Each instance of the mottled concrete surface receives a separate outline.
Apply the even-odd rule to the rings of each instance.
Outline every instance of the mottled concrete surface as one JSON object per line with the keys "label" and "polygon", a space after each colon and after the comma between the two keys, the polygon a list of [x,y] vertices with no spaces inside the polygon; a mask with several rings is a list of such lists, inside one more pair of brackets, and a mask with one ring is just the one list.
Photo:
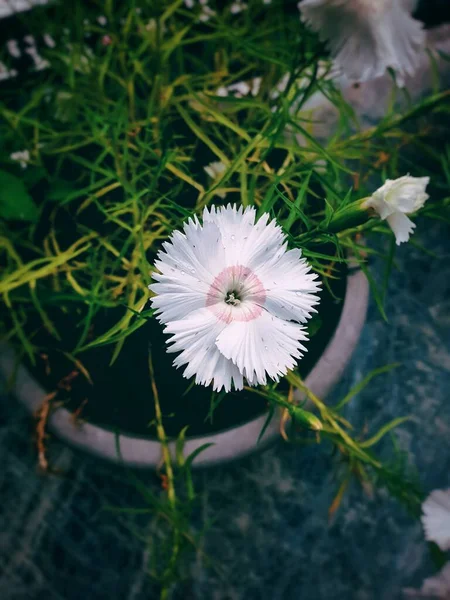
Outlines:
{"label": "mottled concrete surface", "polygon": [[[324,447],[297,448],[281,443],[266,452],[224,468],[197,473],[195,478],[200,500],[194,519],[197,529],[209,523],[202,547],[214,562],[208,569],[195,555],[187,566],[186,581],[174,591],[174,597],[222,600],[246,599],[377,600],[402,598],[402,587],[415,587],[434,570],[419,523],[410,518],[400,505],[382,492],[370,499],[354,484],[331,525],[327,513],[336,487],[333,463]],[[53,464],[63,472],[57,476],[37,475],[29,418],[15,401],[3,397],[0,404],[0,597],[4,600],[38,598],[70,600],[119,598],[144,599],[157,597],[154,586],[144,571],[151,556],[141,537],[159,535],[149,516],[111,513],[105,506],[140,507],[145,502],[123,471],[78,454],[52,441]],[[419,472],[425,491],[450,485],[450,243],[448,227],[422,222],[417,238],[440,257],[434,259],[407,244],[398,249],[398,269],[392,276],[388,304],[389,325],[384,322],[372,304],[359,346],[343,379],[329,401],[336,400],[373,368],[398,360],[403,365],[392,373],[379,377],[351,403],[347,412],[351,421],[374,429],[393,417],[409,414],[415,419],[396,431],[399,444]],[[140,475],[150,487],[156,484],[153,474]]]}

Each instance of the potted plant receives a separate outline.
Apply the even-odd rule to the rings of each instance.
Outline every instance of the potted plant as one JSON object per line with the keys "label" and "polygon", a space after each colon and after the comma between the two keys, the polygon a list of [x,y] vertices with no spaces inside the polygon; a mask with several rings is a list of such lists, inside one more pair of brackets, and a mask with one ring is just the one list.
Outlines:
{"label": "potted plant", "polygon": [[[34,411],[51,403],[45,413],[61,435],[94,453],[136,464],[156,466],[161,458],[156,426],[159,410],[167,436],[186,438],[187,453],[211,443],[196,463],[225,460],[256,449],[268,410],[278,403],[286,410],[290,386],[301,385],[295,369],[287,386],[278,380],[295,366],[305,385],[322,398],[339,376],[357,340],[366,309],[366,257],[360,234],[380,229],[392,235],[377,215],[395,227],[407,223],[396,242],[405,241],[412,229],[402,211],[415,212],[424,203],[426,180],[410,178],[386,185],[372,197],[370,186],[354,185],[356,171],[367,181],[372,169],[348,166],[346,161],[364,141],[368,158],[381,129],[323,147],[310,137],[301,106],[319,89],[336,93],[326,65],[318,68],[318,42],[304,30],[294,59],[276,44],[279,32],[293,43],[299,36],[299,27],[284,15],[277,15],[277,35],[256,38],[257,48],[235,50],[232,37],[224,40],[213,25],[182,7],[153,15],[124,9],[123,15],[83,16],[79,26],[42,50],[48,69],[35,71],[19,95],[15,79],[9,80],[1,113],[6,165],[2,173],[2,216],[5,220],[4,275],[1,289],[6,307],[4,326],[10,350],[3,352],[3,367],[10,375],[21,362],[15,390]],[[213,205],[240,207],[238,220],[247,216],[255,227],[261,222],[263,238],[275,227],[281,238],[267,253],[279,251],[285,241],[305,260],[305,272],[317,273],[309,295],[296,282],[308,308],[284,317],[308,324],[291,356],[274,374],[267,395],[246,385],[198,386],[174,369],[165,348],[167,337],[154,316],[150,301],[153,264],[166,239],[190,217]],[[259,448],[280,429],[275,417],[264,431]],[[240,264],[238,258],[222,258],[212,272]],[[407,208],[389,208],[404,192],[409,196]],[[394,114],[381,131],[394,131],[399,118]],[[298,419],[308,425],[308,412],[296,407]],[[184,42],[174,46],[175,32],[183,32]],[[154,382],[149,375],[149,348],[153,362]],[[58,23],[46,36],[57,37]],[[264,23],[266,10],[255,14]],[[269,384],[270,375],[255,380]],[[164,297],[158,310],[164,318]],[[225,10],[222,19],[235,18]],[[155,407],[156,389],[161,408]],[[196,60],[201,49],[202,65]]]}
{"label": "potted plant", "polygon": [[[348,362],[364,322],[369,285],[381,313],[388,279],[379,287],[370,271],[370,236],[384,236],[388,275],[396,244],[407,242],[415,226],[409,217],[421,210],[433,217],[446,203],[439,197],[429,199],[429,176],[418,164],[409,176],[398,156],[406,138],[422,127],[422,117],[440,109],[447,95],[438,91],[397,113],[395,101],[381,123],[361,132],[335,83],[324,48],[313,33],[286,13],[255,3],[250,10],[214,9],[167,1],[158,7],[107,5],[104,16],[80,6],[70,30],[63,30],[68,15],[64,6],[56,7],[40,52],[46,68],[34,58],[31,75],[19,74],[3,83],[0,126],[3,166],[0,175],[3,346],[0,364],[19,398],[38,414],[37,435],[40,465],[48,468],[45,437],[48,426],[76,446],[131,466],[164,466],[170,505],[174,507],[175,474],[193,465],[212,464],[258,450],[277,436],[331,441],[362,477],[368,469],[389,481],[390,473],[371,449],[382,436],[405,420],[403,415],[359,440],[340,411],[356,391],[331,408],[322,401]],[[314,123],[304,106],[317,91],[331,100],[340,115],[336,133],[322,144],[313,134]]]}

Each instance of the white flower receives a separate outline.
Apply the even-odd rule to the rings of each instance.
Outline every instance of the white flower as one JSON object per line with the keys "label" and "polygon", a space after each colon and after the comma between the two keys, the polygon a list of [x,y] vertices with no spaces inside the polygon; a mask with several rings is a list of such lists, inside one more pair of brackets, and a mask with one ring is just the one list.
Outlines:
{"label": "white flower", "polygon": [[224,163],[220,161],[215,161],[217,162],[212,162],[208,165],[204,167],[204,169],[209,176],[213,179],[220,177],[220,176],[226,169],[226,167]]}
{"label": "white flower", "polygon": [[30,55],[33,61],[35,70],[40,71],[48,68],[50,63],[45,59],[40,56],[37,50],[37,48],[32,46],[25,49],[25,52]]}
{"label": "white flower", "polygon": [[0,81],[9,79],[10,78],[17,76],[17,70],[13,69],[9,70],[8,69],[0,60]]}
{"label": "white flower", "polygon": [[[198,4],[199,4],[201,8],[200,12],[198,16],[199,21],[206,22],[217,13],[208,6],[208,0],[198,0]],[[185,3],[186,8],[190,9],[194,8],[196,4],[195,0],[184,0],[184,5]]]}
{"label": "white flower", "polygon": [[216,95],[222,97],[227,97],[228,95],[228,90],[226,86],[220,86],[216,91]]}
{"label": "white flower", "polygon": [[262,81],[262,77],[256,77],[251,80],[251,93],[254,97],[258,95],[261,87]]}
{"label": "white flower", "polygon": [[230,85],[226,88],[228,92],[231,92],[234,96],[239,97],[244,97],[248,95],[251,91],[251,87],[249,83],[244,81],[240,81]]}
{"label": "white flower", "polygon": [[31,58],[34,64],[35,71],[45,70],[44,69],[48,68],[49,64],[47,60],[42,58],[39,53],[36,45],[33,36],[25,36],[24,40],[27,42],[28,46],[25,51]]}
{"label": "white flower", "polygon": [[450,488],[446,490],[434,490],[425,501],[422,506],[423,515],[422,516],[422,522],[425,532],[425,536],[428,541],[434,541],[443,551],[450,550]]}
{"label": "white flower", "polygon": [[10,55],[16,58],[18,58],[21,56],[21,52],[19,47],[17,41],[13,39],[7,41],[7,48]]}
{"label": "white flower", "polygon": [[244,3],[240,0],[238,0],[232,4],[230,8],[231,15],[232,14],[237,14],[247,9],[247,4]]}
{"label": "white flower", "polygon": [[250,93],[253,97],[257,96],[260,90],[262,82],[262,77],[255,77],[248,81],[241,81],[231,84],[227,86],[220,86],[216,91],[216,96],[226,97],[230,95],[230,94],[237,98],[241,98],[249,95]]}
{"label": "white flower", "polygon": [[425,36],[421,23],[410,16],[411,0],[304,0],[298,4],[302,20],[318,33],[323,41],[327,41],[332,55],[336,63],[351,81],[367,81],[383,75],[389,66],[397,72],[399,85],[403,85],[403,78],[406,73],[412,75],[417,67],[420,53],[424,46]]}
{"label": "white flower", "polygon": [[381,219],[386,220],[393,231],[395,235],[397,245],[408,240],[416,225],[405,215],[413,213],[422,207],[429,196],[425,191],[426,187],[429,182],[429,177],[414,177],[407,175],[394,180],[386,180],[385,184],[381,187],[367,200],[362,205],[363,208],[373,208],[379,215]]}
{"label": "white flower", "polygon": [[52,36],[46,33],[43,37],[44,39],[45,44],[50,48],[54,48],[56,45],[56,43],[52,37]]}
{"label": "white flower", "polygon": [[253,207],[243,208],[228,207],[204,209],[202,225],[196,217],[184,224],[183,232],[175,231],[158,256],[155,265],[159,271],[153,277],[157,282],[148,287],[157,295],[151,301],[159,320],[166,325],[165,332],[173,336],[168,340],[169,352],[181,352],[173,362],[176,367],[187,365],[183,374],[187,378],[194,376],[196,384],[209,385],[212,381],[215,390],[230,390],[233,381],[235,389],[242,389],[245,377],[249,385],[266,384],[267,376],[275,380],[293,368],[305,349],[301,342],[307,339],[306,329],[300,323],[307,322],[319,300],[315,294],[321,285],[298,249],[287,250],[287,243],[280,227],[266,213],[256,222],[256,212]]}
{"label": "white flower", "polygon": [[[211,179],[215,182],[217,182],[225,171],[226,170],[226,166],[223,162],[219,161],[215,161],[204,167],[205,171]],[[219,197],[223,199],[226,197],[226,192],[220,190],[220,189],[215,191],[215,194]]]}
{"label": "white flower", "polygon": [[450,561],[442,569],[440,572],[433,576],[425,579],[420,590],[410,589],[405,589],[404,591],[407,596],[411,597],[428,598],[426,599],[434,598],[444,600],[449,600],[450,596]]}
{"label": "white flower", "polygon": [[202,9],[201,12],[199,16],[199,20],[202,22],[208,22],[212,16],[213,17],[216,13],[216,12],[207,5],[202,5]]}
{"label": "white flower", "polygon": [[18,161],[22,169],[26,168],[28,163],[30,160],[30,154],[28,150],[25,150],[21,151],[13,152],[10,156],[11,160]]}
{"label": "white flower", "polygon": [[[305,69],[301,78],[295,78],[294,85],[296,93],[301,90],[305,90],[310,86],[313,75],[320,80],[328,80],[336,78],[336,70],[330,69],[329,61],[319,60],[313,67]],[[287,86],[291,78],[291,74],[286,72],[271,91],[269,96],[273,99],[277,98],[286,91]],[[316,94],[322,98],[322,102],[325,97],[321,91],[316,91],[311,97],[315,96]],[[305,101],[308,103],[309,100]]]}

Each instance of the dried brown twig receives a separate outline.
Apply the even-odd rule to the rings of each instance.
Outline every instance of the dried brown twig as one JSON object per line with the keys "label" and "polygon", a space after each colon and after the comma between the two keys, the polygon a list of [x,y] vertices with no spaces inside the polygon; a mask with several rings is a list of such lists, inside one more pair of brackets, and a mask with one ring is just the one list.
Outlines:
{"label": "dried brown twig", "polygon": [[36,430],[36,445],[38,453],[38,463],[39,467],[43,472],[47,472],[49,468],[49,465],[47,457],[47,451],[45,441],[47,437],[46,428],[51,409],[52,403],[58,392],[54,391],[46,395],[41,405],[36,412],[35,415],[37,421]]}

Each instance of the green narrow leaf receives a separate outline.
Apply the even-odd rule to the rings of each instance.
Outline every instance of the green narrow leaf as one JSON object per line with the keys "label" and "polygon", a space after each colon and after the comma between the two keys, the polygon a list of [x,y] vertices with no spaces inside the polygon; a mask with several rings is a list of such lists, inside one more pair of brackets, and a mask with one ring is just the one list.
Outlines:
{"label": "green narrow leaf", "polygon": [[390,242],[389,249],[387,257],[386,266],[383,279],[383,285],[381,294],[381,298],[384,306],[384,304],[388,286],[394,260],[395,250],[396,247],[395,238],[393,234],[390,237]]}
{"label": "green narrow leaf", "polygon": [[177,463],[180,466],[184,464],[184,461],[183,450],[186,438],[186,433],[188,429],[189,426],[185,426],[180,432],[176,441],[175,447]]}
{"label": "green narrow leaf", "polygon": [[295,209],[300,213],[300,206],[304,203],[304,199],[307,192],[312,171],[310,171],[307,175],[300,188],[297,197],[292,205],[289,215],[286,220],[284,224],[284,228],[287,233],[294,223],[297,215],[296,214]]}
{"label": "green narrow leaf", "polygon": [[186,110],[178,103],[177,109],[186,124],[193,132],[211,151],[225,166],[229,166],[230,162],[228,158],[222,150],[209,138],[205,132],[205,128],[199,125],[194,121]]}
{"label": "green narrow leaf", "polygon": [[282,178],[282,176],[278,176],[275,180],[270,186],[267,191],[264,197],[260,207],[257,213],[258,219],[263,213],[270,212],[277,199],[275,194],[278,185]]}
{"label": "green narrow leaf", "polygon": [[308,219],[301,209],[297,206],[278,189],[277,190],[278,198],[282,200],[287,206],[290,212],[290,213],[294,212],[296,217],[301,219],[305,226],[308,231],[312,227]]}
{"label": "green narrow leaf", "polygon": [[368,279],[369,285],[374,297],[377,306],[384,320],[388,323],[388,319],[383,306],[383,300],[381,296],[376,283],[370,271],[364,262],[364,260],[357,248],[352,243],[351,245],[355,255],[358,259],[359,266]]}
{"label": "green narrow leaf", "polygon": [[211,397],[210,407],[207,415],[205,419],[205,423],[208,419],[209,420],[211,424],[213,422],[213,418],[214,412],[218,405],[219,405],[226,395],[226,393],[223,389],[221,392],[212,392]]}
{"label": "green narrow leaf", "polygon": [[335,209],[334,208],[325,196],[324,198],[325,205],[325,209],[324,222],[320,225],[323,229],[327,230],[331,221],[332,220],[335,213]]}
{"label": "green narrow leaf", "polygon": [[275,411],[275,409],[273,405],[271,403],[268,413],[267,417],[258,437],[257,442],[258,445],[260,441],[263,438],[264,434],[272,419],[274,415]]}
{"label": "green narrow leaf", "polygon": [[401,363],[392,363],[382,367],[372,370],[362,381],[355,385],[341,401],[337,404],[335,406],[333,410],[337,411],[341,409],[355,396],[364,389],[373,378],[377,376],[388,372],[395,368],[399,367]]}
{"label": "green narrow leaf", "polygon": [[191,465],[193,461],[198,455],[209,447],[215,445],[214,443],[210,442],[202,445],[191,453],[187,458],[186,460],[183,468],[188,469],[190,469]]}
{"label": "green narrow leaf", "polygon": [[350,202],[352,196],[353,190],[353,189],[354,188],[350,187],[347,192],[339,207],[339,209],[342,209],[346,207]]}
{"label": "green narrow leaf", "polygon": [[244,208],[248,206],[249,204],[248,189],[247,174],[247,170],[245,167],[245,162],[244,165],[240,173],[241,193],[241,198],[242,204]]}
{"label": "green narrow leaf", "polygon": [[375,281],[366,265],[361,262],[360,267],[368,279],[369,285],[374,296],[375,301],[380,312],[384,320],[388,323],[388,319],[384,309],[383,303],[381,298]]}
{"label": "green narrow leaf", "polygon": [[346,168],[341,164],[339,164],[319,142],[301,126],[298,122],[291,120],[290,124],[293,128],[304,136],[310,143],[317,153],[324,157],[330,164],[334,165],[338,168],[345,171],[350,172],[350,170]]}
{"label": "green narrow leaf", "polygon": [[411,417],[407,416],[405,417],[401,417],[394,419],[383,427],[371,438],[360,443],[360,447],[364,448],[368,448],[380,441],[383,436],[390,431],[401,424],[411,419]]}
{"label": "green narrow leaf", "polygon": [[309,321],[307,325],[307,328],[309,337],[312,337],[318,332],[321,327],[323,322],[322,319],[319,314],[315,314]]}

